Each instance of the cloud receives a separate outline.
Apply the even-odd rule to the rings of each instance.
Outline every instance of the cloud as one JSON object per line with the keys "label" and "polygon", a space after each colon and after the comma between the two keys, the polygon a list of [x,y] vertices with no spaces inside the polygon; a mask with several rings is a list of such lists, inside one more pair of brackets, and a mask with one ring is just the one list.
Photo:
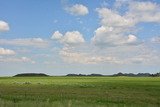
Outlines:
{"label": "cloud", "polygon": [[146,2],[138,2],[134,1],[136,2],[132,1],[134,2],[129,3],[129,10],[126,14],[125,17],[133,20],[133,22],[137,24],[137,23],[142,22],[156,22],[160,23],[160,5],[159,5],[155,3],[149,2],[150,1]]}
{"label": "cloud", "polygon": [[[63,44],[63,48],[59,50],[59,54],[63,61],[66,62],[70,63],[89,64],[111,64],[116,65],[114,64],[133,65],[137,64],[146,65],[155,65],[160,63],[158,59],[160,58],[158,54],[160,52],[154,52],[155,50],[149,47],[148,48],[148,44],[139,39],[134,31],[137,30],[136,25],[142,22],[159,22],[158,17],[157,19],[159,13],[158,6],[157,4],[149,2],[145,2],[131,1],[131,3],[126,0],[122,1],[124,2],[119,2],[119,4],[117,4],[116,8],[117,9],[101,8],[95,9],[98,13],[100,20],[100,25],[95,31],[93,36],[89,42],[86,42],[85,41],[82,34],[80,32],[76,31],[69,31],[64,34],[58,31],[54,32],[51,38],[58,41]],[[127,6],[128,11],[127,9],[123,14],[117,10],[119,8],[123,5]],[[152,41],[154,41],[158,42],[158,38],[152,38]],[[84,43],[85,42],[85,44],[81,45],[73,45],[76,44]],[[142,18],[144,14],[145,18]],[[143,8],[139,7],[142,5]],[[144,7],[144,5],[146,6],[148,7]]]}
{"label": "cloud", "polygon": [[[117,4],[116,9],[100,8],[96,9],[100,18],[100,27],[97,28],[94,33],[94,36],[92,37],[90,42],[87,42],[83,45],[64,45],[64,47],[60,50],[59,54],[61,57],[63,61],[71,63],[90,64],[122,64],[126,65],[141,64],[146,65],[148,64],[153,65],[158,64],[160,63],[158,59],[160,58],[158,54],[160,52],[154,52],[155,50],[149,47],[147,43],[143,42],[137,37],[136,32],[132,32],[137,30],[136,25],[142,22],[154,22],[159,23],[159,19],[156,17],[159,17],[159,5],[149,2],[145,2],[131,1],[131,3],[126,0],[122,1],[124,2],[119,2],[119,4]],[[55,32],[53,38],[57,38],[57,40],[64,44],[76,43],[81,41],[82,44],[85,41],[82,39],[76,39],[74,38],[84,37],[82,36],[70,36],[73,35],[80,35],[78,33],[68,32],[64,34],[64,35],[59,32]],[[123,5],[127,6],[128,11],[127,9],[123,14],[117,10],[119,8]],[[152,41],[160,42],[158,37],[156,38],[152,38]],[[77,42],[72,42],[75,41]]]}
{"label": "cloud", "polygon": [[128,8],[128,11],[125,12],[124,15],[120,15],[118,11],[117,9],[117,11],[106,8],[101,8],[95,9],[98,11],[99,15],[101,18],[102,19],[101,22],[102,25],[113,26],[130,27],[134,26],[139,23],[142,22],[160,22],[160,5],[159,5],[155,3],[149,2],[150,1],[144,2],[132,1],[132,0],[129,2],[126,0],[120,0],[122,1],[117,0],[115,3],[116,6],[118,3],[118,7],[122,7],[120,6],[125,5],[127,6],[124,8]]}
{"label": "cloud", "polygon": [[63,35],[58,31],[55,31],[52,36],[51,39],[56,40],[61,40]]}
{"label": "cloud", "polygon": [[24,38],[22,39],[0,39],[0,45],[8,45],[23,46],[30,46],[34,47],[43,48],[48,46],[48,42],[40,38]]}
{"label": "cloud", "polygon": [[34,63],[36,62],[31,59],[27,57],[19,57],[21,58],[13,57],[0,57],[0,62],[8,62],[6,63],[14,62],[27,63],[36,64]]}
{"label": "cloud", "polygon": [[99,8],[97,9],[96,9],[99,14],[99,15],[101,19],[101,23],[103,26],[114,27],[130,27],[134,25],[134,22],[133,24],[132,20],[125,18],[117,13],[117,12],[107,8]]}
{"label": "cloud", "polygon": [[12,50],[8,49],[0,48],[0,55],[12,55],[16,54],[16,52]]}
{"label": "cloud", "polygon": [[137,45],[138,43],[137,37],[134,35],[129,34],[128,36],[124,35],[123,32],[118,33],[117,31],[114,31],[118,29],[111,27],[106,27],[102,26],[98,28],[97,29],[95,32],[95,34],[91,41],[92,41],[92,43],[98,46],[104,47],[113,46],[129,45],[133,44]]}
{"label": "cloud", "polygon": [[71,31],[73,32],[66,32],[62,40],[63,43],[72,44],[78,44],[76,43],[80,44],[78,43],[84,43],[85,41],[82,34],[80,32],[76,31]]}
{"label": "cloud", "polygon": [[139,1],[129,0],[131,1],[125,0],[116,0],[115,5],[116,9],[117,7],[117,12],[122,6],[126,6],[124,7],[128,9],[127,10],[123,16],[126,19],[132,20],[133,25],[135,25],[141,22],[156,22],[160,23],[160,5],[149,1]]}
{"label": "cloud", "polygon": [[130,35],[132,34],[128,35],[127,43],[135,43],[137,41],[137,37],[134,35]]}
{"label": "cloud", "polygon": [[92,45],[86,44],[87,45],[80,46],[76,46],[72,47],[68,46],[63,47],[60,51],[59,54],[63,61],[69,63],[88,64],[100,64],[125,65],[133,65],[137,64],[146,65],[159,65],[160,63],[159,59],[160,57],[159,53],[157,52],[153,49],[146,46],[146,44],[134,45],[128,45],[112,47],[104,48],[96,48],[96,47]]}
{"label": "cloud", "polygon": [[153,37],[151,40],[152,43],[160,43],[160,36],[156,36],[158,37]]}
{"label": "cloud", "polygon": [[91,53],[82,52],[78,52],[74,50],[74,51],[69,48],[66,47],[64,48],[60,51],[60,55],[65,62],[74,63],[87,64],[91,64],[106,63],[113,63],[115,64],[120,63],[115,57],[107,56],[102,56],[94,55]]}
{"label": "cloud", "polygon": [[141,43],[141,42],[134,33],[134,36],[131,31],[133,31],[134,30],[136,25],[142,22],[155,22],[160,23],[160,7],[158,4],[150,2],[143,2],[133,1],[129,2],[125,0],[123,1],[121,1],[117,0],[115,4],[116,8],[118,7],[119,8],[124,4],[128,6],[128,10],[123,14],[119,13],[118,10],[113,10],[106,8],[99,8],[95,10],[98,12],[100,18],[101,26],[95,30],[95,35],[93,36],[91,41],[92,41],[94,45],[106,47],[110,46],[129,45],[137,45]]}
{"label": "cloud", "polygon": [[7,31],[10,29],[8,23],[4,21],[0,20],[0,32]]}
{"label": "cloud", "polygon": [[60,31],[55,31],[52,36],[51,39],[56,40],[57,40],[62,43],[65,44],[71,45],[72,43],[72,45],[75,44],[80,44],[85,42],[85,41],[82,34],[80,32],[76,31],[69,31],[64,34],[64,35],[59,32]]}
{"label": "cloud", "polygon": [[89,12],[87,7],[81,4],[76,4],[70,7],[66,7],[65,10],[69,13],[76,16],[83,16],[88,14]]}
{"label": "cloud", "polygon": [[137,55],[127,59],[125,62],[129,64],[139,64],[152,65],[159,65],[160,63],[160,61],[157,59],[160,59],[160,55],[159,55],[156,53],[147,53],[145,54]]}
{"label": "cloud", "polygon": [[95,30],[95,34],[92,38],[91,40],[93,44],[94,44],[101,47],[115,46],[130,45],[136,45],[138,44],[138,40],[136,36],[130,33],[128,33],[130,30],[135,24],[132,20],[133,19],[126,18],[123,16],[122,16],[115,11],[111,10],[107,8],[100,8],[96,9],[100,17],[101,21],[101,26]]}
{"label": "cloud", "polygon": [[21,56],[20,61],[25,62],[30,62],[34,64],[36,62],[27,57],[22,57]]}
{"label": "cloud", "polygon": [[134,0],[127,1],[129,0],[115,0],[114,7],[114,8],[119,9],[123,6],[125,6],[126,9],[128,4],[128,3],[133,1]]}

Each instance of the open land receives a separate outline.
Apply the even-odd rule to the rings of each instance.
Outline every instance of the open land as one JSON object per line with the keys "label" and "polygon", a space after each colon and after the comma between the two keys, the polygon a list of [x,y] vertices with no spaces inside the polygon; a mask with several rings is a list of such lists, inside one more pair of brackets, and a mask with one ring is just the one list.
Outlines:
{"label": "open land", "polygon": [[0,107],[57,107],[127,107],[153,107],[160,107],[160,77],[70,77],[62,76],[60,77],[0,77]]}

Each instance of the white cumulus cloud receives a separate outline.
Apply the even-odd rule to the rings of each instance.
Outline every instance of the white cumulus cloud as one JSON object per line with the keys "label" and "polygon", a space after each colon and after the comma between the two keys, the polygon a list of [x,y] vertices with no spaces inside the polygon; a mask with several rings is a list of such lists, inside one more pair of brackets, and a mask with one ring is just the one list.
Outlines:
{"label": "white cumulus cloud", "polygon": [[62,40],[62,42],[69,44],[83,43],[85,42],[85,41],[82,34],[80,32],[76,31],[71,31],[73,32],[66,32]]}
{"label": "white cumulus cloud", "polygon": [[0,20],[0,30],[1,32],[6,31],[8,31],[10,29],[8,23],[4,21]]}
{"label": "white cumulus cloud", "polygon": [[80,44],[85,42],[85,41],[82,34],[78,31],[69,31],[64,34],[64,35],[59,32],[60,31],[55,31],[52,36],[51,39],[57,40],[62,43],[65,44],[69,44],[67,45],[72,44]]}
{"label": "white cumulus cloud", "polygon": [[120,15],[116,12],[110,9],[106,8],[99,8],[97,9],[96,9],[99,14],[99,15],[101,19],[101,24],[105,26],[114,27],[130,27],[134,25],[134,24],[131,19],[128,19]]}
{"label": "white cumulus cloud", "polygon": [[63,35],[58,31],[55,31],[52,36],[51,39],[56,40],[60,40],[61,39]]}
{"label": "white cumulus cloud", "polygon": [[95,32],[95,34],[93,38],[92,39],[92,43],[98,46],[108,47],[109,46],[115,46],[128,45],[133,44],[137,45],[137,43],[138,41],[136,36],[135,35],[131,35],[131,34],[127,36],[122,33],[124,32],[117,33],[116,28],[112,27],[106,27],[102,26],[98,28],[97,29]]}
{"label": "white cumulus cloud", "polygon": [[70,7],[66,7],[65,10],[71,14],[74,15],[79,16],[83,16],[89,13],[88,8],[85,6],[81,4],[76,4]]}

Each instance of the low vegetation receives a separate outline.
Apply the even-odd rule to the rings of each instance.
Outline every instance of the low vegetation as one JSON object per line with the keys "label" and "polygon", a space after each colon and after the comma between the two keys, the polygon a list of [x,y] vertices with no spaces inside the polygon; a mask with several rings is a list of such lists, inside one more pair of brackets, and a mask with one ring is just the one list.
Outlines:
{"label": "low vegetation", "polygon": [[114,107],[122,107],[126,106],[133,107],[160,107],[160,78],[158,77],[107,77],[101,76],[97,77],[91,76],[93,77],[83,76],[79,77],[75,76],[70,77],[66,76],[60,77],[53,77],[49,76],[49,77],[3,77],[0,78],[0,107],[57,107],[107,107],[105,106]]}

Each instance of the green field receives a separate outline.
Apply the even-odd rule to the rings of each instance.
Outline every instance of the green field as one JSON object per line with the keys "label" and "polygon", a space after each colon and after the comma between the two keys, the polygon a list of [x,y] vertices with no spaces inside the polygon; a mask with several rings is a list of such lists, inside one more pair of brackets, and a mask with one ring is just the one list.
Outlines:
{"label": "green field", "polygon": [[153,107],[160,107],[160,78],[158,77],[102,77],[0,77],[0,107]]}

